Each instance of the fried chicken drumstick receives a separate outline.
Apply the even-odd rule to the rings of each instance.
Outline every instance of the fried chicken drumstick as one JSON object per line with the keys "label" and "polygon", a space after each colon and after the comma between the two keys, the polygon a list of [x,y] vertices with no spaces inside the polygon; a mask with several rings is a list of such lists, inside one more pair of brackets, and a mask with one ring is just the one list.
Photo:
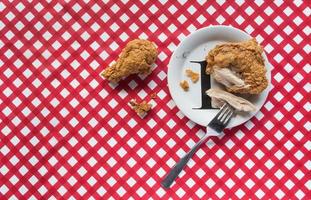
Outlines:
{"label": "fried chicken drumstick", "polygon": [[147,40],[136,39],[131,41],[130,41],[122,51],[116,63],[108,67],[102,72],[102,76],[108,80],[112,82],[119,82],[123,78],[128,76],[132,74],[147,74],[151,72],[151,66],[155,61],[158,53],[155,45],[151,42]]}

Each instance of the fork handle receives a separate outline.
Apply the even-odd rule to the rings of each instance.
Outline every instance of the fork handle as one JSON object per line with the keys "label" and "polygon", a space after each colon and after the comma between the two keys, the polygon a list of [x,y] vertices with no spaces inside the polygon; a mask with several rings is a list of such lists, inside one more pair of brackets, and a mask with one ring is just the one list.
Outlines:
{"label": "fork handle", "polygon": [[200,140],[200,141],[196,143],[194,147],[184,156],[181,158],[179,162],[175,164],[175,165],[161,183],[161,185],[165,188],[169,188],[171,184],[172,184],[184,167],[192,157],[201,145],[201,144],[205,142],[208,137],[212,135],[208,134],[205,134]]}

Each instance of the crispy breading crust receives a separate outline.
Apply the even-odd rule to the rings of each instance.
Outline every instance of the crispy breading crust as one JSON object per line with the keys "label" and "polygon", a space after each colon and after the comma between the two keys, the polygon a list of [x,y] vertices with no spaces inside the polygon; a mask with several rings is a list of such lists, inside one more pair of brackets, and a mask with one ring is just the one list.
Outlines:
{"label": "crispy breading crust", "polygon": [[230,43],[218,45],[212,50],[208,54],[206,58],[208,65],[206,69],[206,74],[213,74],[213,67],[226,68],[231,68],[235,71],[240,75],[242,80],[244,80],[245,84],[251,86],[242,88],[240,87],[229,87],[225,88],[230,92],[237,93],[260,94],[268,85],[268,81],[265,75],[266,73],[266,69],[264,65],[264,60],[262,56],[263,49],[257,42],[255,39],[252,39],[247,41],[238,43]]}
{"label": "crispy breading crust", "polygon": [[186,76],[190,78],[193,83],[196,83],[199,79],[199,74],[195,72],[190,69],[186,69],[185,73],[186,71]]}
{"label": "crispy breading crust", "polygon": [[189,89],[189,83],[185,80],[184,80],[180,82],[180,86],[184,91],[188,91]]}
{"label": "crispy breading crust", "polygon": [[151,72],[151,65],[155,62],[158,52],[155,45],[151,42],[147,40],[137,39],[130,41],[122,51],[116,63],[105,69],[101,75],[111,82],[118,82],[124,77],[126,77],[132,74],[147,74]]}
{"label": "crispy breading crust", "polygon": [[147,103],[146,101],[138,102],[134,99],[129,102],[129,103],[134,111],[140,116],[143,117],[151,110],[152,104]]}

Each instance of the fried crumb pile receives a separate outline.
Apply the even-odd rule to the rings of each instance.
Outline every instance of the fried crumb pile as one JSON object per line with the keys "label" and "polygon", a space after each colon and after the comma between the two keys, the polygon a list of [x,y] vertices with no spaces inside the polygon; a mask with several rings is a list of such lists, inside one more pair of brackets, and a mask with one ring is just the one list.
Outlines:
{"label": "fried crumb pile", "polygon": [[108,67],[102,72],[102,76],[108,80],[115,83],[120,81],[121,79],[126,77],[132,74],[149,74],[151,71],[151,66],[155,61],[158,53],[155,44],[147,40],[136,39],[131,41],[130,41],[122,51],[116,63]]}
{"label": "fried crumb pile", "polygon": [[193,83],[196,83],[199,79],[199,74],[195,72],[190,69],[186,69],[185,73],[186,71],[186,76],[190,78]]}
{"label": "fried crumb pile", "polygon": [[152,104],[147,103],[146,101],[138,102],[134,99],[129,102],[129,103],[132,108],[139,116],[144,117],[148,112],[149,111],[151,110]]}

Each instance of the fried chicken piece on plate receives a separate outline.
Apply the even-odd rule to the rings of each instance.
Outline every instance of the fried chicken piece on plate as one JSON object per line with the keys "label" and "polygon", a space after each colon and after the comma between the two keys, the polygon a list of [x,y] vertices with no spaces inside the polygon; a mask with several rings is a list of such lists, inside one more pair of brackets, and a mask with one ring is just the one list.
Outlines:
{"label": "fried chicken piece on plate", "polygon": [[247,94],[258,94],[262,92],[268,85],[268,81],[266,77],[266,69],[264,64],[264,60],[262,56],[263,50],[261,46],[257,42],[254,38],[243,42],[235,43],[229,43],[218,45],[213,49],[209,52],[206,58],[208,65],[207,63],[206,73],[211,74],[216,80],[224,85],[229,92]]}
{"label": "fried chicken piece on plate", "polygon": [[151,71],[151,65],[155,62],[158,52],[154,43],[147,40],[137,39],[130,41],[122,51],[117,61],[112,65],[108,67],[102,72],[102,76],[108,80],[115,83],[120,81],[121,79],[133,74],[149,74]]}

